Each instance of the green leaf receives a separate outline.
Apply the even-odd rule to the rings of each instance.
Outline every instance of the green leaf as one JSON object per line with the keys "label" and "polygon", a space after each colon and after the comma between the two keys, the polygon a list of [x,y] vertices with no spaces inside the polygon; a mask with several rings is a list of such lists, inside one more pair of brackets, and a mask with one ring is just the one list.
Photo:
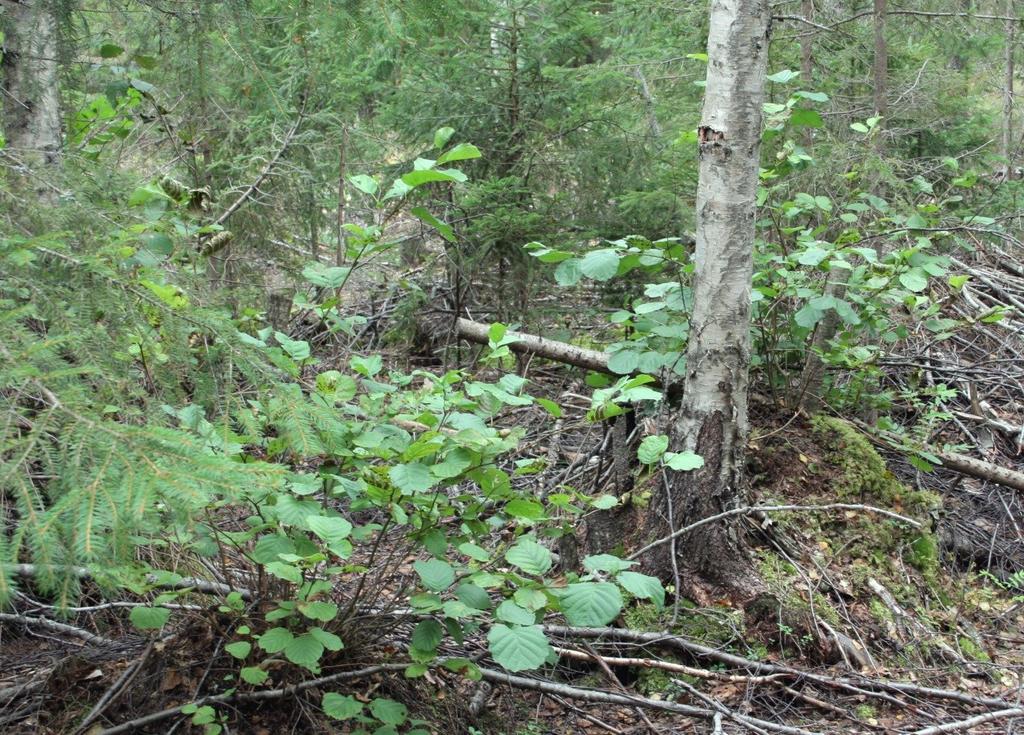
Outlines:
{"label": "green leaf", "polygon": [[286,644],[284,651],[285,657],[294,664],[308,668],[314,667],[324,653],[324,645],[314,636],[308,633],[294,638]]}
{"label": "green leaf", "polygon": [[616,556],[608,554],[586,556],[583,560],[584,567],[591,572],[603,572],[611,574],[616,574],[623,571],[636,564],[636,562],[622,559]]}
{"label": "green leaf", "polygon": [[[579,261],[579,267],[582,274],[599,281],[606,281],[614,277],[618,270],[620,255],[615,249],[605,248],[589,252]],[[572,261],[563,261],[567,263]]]}
{"label": "green leaf", "polygon": [[232,657],[239,659],[243,659],[247,658],[251,651],[252,647],[251,643],[247,641],[238,641],[224,646],[224,650],[228,652]]}
{"label": "green leaf", "polygon": [[540,503],[521,498],[517,498],[507,503],[505,507],[505,511],[514,517],[532,521],[540,520],[546,517],[544,506]]}
{"label": "green leaf", "polygon": [[653,435],[644,438],[638,448],[638,458],[641,463],[646,464],[652,464],[657,462],[665,452],[669,445],[669,438],[664,435]]}
{"label": "green leaf", "polygon": [[425,223],[436,229],[441,236],[449,242],[456,242],[455,232],[451,226],[436,217],[423,207],[414,207],[409,212]]}
{"label": "green leaf", "polygon": [[444,147],[455,133],[454,128],[446,126],[438,129],[435,133],[433,143],[435,148],[440,149]]}
{"label": "green leaf", "polygon": [[899,275],[899,280],[902,285],[909,290],[916,293],[923,291],[927,288],[928,282],[928,278],[926,273],[922,268],[916,267]]}
{"label": "green leaf", "polygon": [[416,561],[413,566],[427,590],[435,592],[440,592],[449,588],[455,579],[455,572],[451,565],[439,559],[432,559],[425,561]]}
{"label": "green leaf", "polygon": [[294,636],[288,629],[281,627],[276,627],[267,631],[258,638],[258,644],[260,648],[268,653],[277,653],[281,651],[293,640]]}
{"label": "green leaf", "polygon": [[794,320],[797,325],[804,328],[811,329],[823,318],[824,312],[808,303],[801,307],[794,316]]}
{"label": "green leaf", "polygon": [[425,652],[435,652],[443,637],[443,627],[439,622],[433,619],[427,619],[419,622],[415,628],[410,640],[413,648]]}
{"label": "green leaf", "polygon": [[298,567],[279,561],[274,561],[264,565],[266,571],[278,578],[294,584],[300,584],[302,581],[302,572]]}
{"label": "green leaf", "polygon": [[660,581],[654,577],[631,571],[623,571],[616,576],[616,581],[625,589],[635,597],[650,600],[660,609],[664,606],[665,591]]}
{"label": "green leaf", "polygon": [[329,543],[336,543],[349,537],[353,528],[352,524],[343,517],[312,515],[306,517],[306,525],[317,537]]}
{"label": "green leaf", "polygon": [[297,361],[308,359],[311,355],[310,345],[306,341],[300,340],[293,340],[287,335],[278,331],[274,331],[274,337],[288,355],[293,359]]}
{"label": "green leaf", "polygon": [[609,358],[607,364],[609,370],[614,373],[622,375],[626,375],[631,373],[638,368],[640,357],[640,353],[634,350],[624,349],[613,353]]}
{"label": "green leaf", "polygon": [[498,606],[495,612],[495,617],[503,622],[518,625],[523,625],[528,626],[536,623],[536,618],[535,614],[521,607],[510,600],[506,600]]}
{"label": "green leaf", "polygon": [[790,124],[795,127],[820,128],[824,127],[824,121],[820,114],[815,110],[804,108],[797,108],[792,111],[790,118]]}
{"label": "green leaf", "polygon": [[462,553],[471,558],[478,561],[485,562],[489,561],[491,557],[490,552],[479,546],[470,542],[464,542],[458,546],[458,550]]}
{"label": "green leaf", "polygon": [[100,57],[105,59],[114,58],[124,53],[125,49],[113,43],[105,43],[100,46],[99,51]]}
{"label": "green leaf", "polygon": [[472,583],[462,583],[456,589],[456,597],[467,606],[474,609],[481,610],[489,609],[492,605],[490,598],[486,591],[477,585]]}
{"label": "green leaf", "polygon": [[581,264],[581,260],[577,258],[571,258],[561,262],[555,270],[554,275],[557,284],[564,287],[576,285],[579,281],[582,275]]}
{"label": "green leaf", "polygon": [[430,467],[430,471],[433,476],[443,480],[457,477],[467,470],[473,464],[474,458],[473,454],[465,449],[459,447],[447,453],[443,461]]}
{"label": "green leaf", "polygon": [[511,627],[500,623],[491,627],[488,633],[488,647],[495,661],[505,669],[512,672],[539,668],[553,652],[544,633],[539,625]]}
{"label": "green leaf", "polygon": [[442,155],[437,159],[437,163],[441,164],[458,161],[480,158],[482,155],[479,149],[474,145],[467,143],[460,143]]}
{"label": "green leaf", "polygon": [[301,613],[308,618],[324,622],[328,622],[332,620],[337,616],[338,608],[336,604],[324,601],[312,601],[298,604],[298,608]]}
{"label": "green leaf", "polygon": [[786,69],[767,76],[767,80],[770,82],[783,84],[789,82],[798,77],[800,73],[792,70]]}
{"label": "green leaf", "polygon": [[617,505],[619,501],[617,497],[609,494],[604,494],[590,500],[591,506],[600,510],[607,510]]}
{"label": "green leaf", "polygon": [[402,182],[411,187],[416,187],[426,183],[442,181],[459,181],[460,179],[449,171],[448,172],[436,170],[420,170],[404,174],[401,178]]}
{"label": "green leaf", "polygon": [[535,398],[536,403],[542,407],[554,418],[560,418],[563,414],[562,410],[558,404],[548,399],[537,397],[539,398]]}
{"label": "green leaf", "polygon": [[133,607],[129,615],[129,618],[132,624],[137,628],[141,630],[154,630],[162,628],[168,621],[170,614],[170,609],[159,607]]}
{"label": "green leaf", "polygon": [[421,463],[416,462],[396,465],[389,470],[389,477],[394,485],[405,495],[411,495],[423,492],[430,489],[437,481],[431,473],[429,468]]}
{"label": "green leaf", "polygon": [[247,683],[254,685],[259,685],[265,682],[269,677],[268,673],[259,667],[243,667],[240,671],[240,678]]}
{"label": "green leaf", "polygon": [[549,550],[535,541],[524,537],[519,540],[505,555],[505,559],[514,566],[529,574],[536,575],[542,575],[549,571],[552,565],[552,558]]}
{"label": "green leaf", "polygon": [[597,583],[586,582],[569,585],[559,594],[564,615],[571,625],[582,626],[605,626],[617,617],[622,608],[623,602],[619,589],[613,584],[605,582]]}
{"label": "green leaf", "polygon": [[323,695],[322,702],[322,706],[324,713],[333,719],[340,720],[350,719],[362,713],[363,708],[363,704],[350,695],[343,695],[333,692],[328,692]]}
{"label": "green leaf", "polygon": [[377,698],[372,701],[370,705],[370,711],[373,717],[382,722],[396,727],[401,725],[406,721],[407,715],[407,710],[406,706],[396,701],[385,698]]}
{"label": "green leaf", "polygon": [[689,451],[685,451],[680,453],[670,452],[665,453],[665,463],[669,468],[679,471],[690,471],[704,466],[704,460],[701,456]]}
{"label": "green leaf", "polygon": [[333,651],[338,651],[343,649],[343,643],[340,637],[333,633],[326,631],[319,627],[313,627],[308,630],[308,634],[320,642],[326,650]]}
{"label": "green leaf", "polygon": [[371,176],[361,174],[349,177],[349,182],[357,189],[371,196],[375,195],[379,189],[379,183]]}

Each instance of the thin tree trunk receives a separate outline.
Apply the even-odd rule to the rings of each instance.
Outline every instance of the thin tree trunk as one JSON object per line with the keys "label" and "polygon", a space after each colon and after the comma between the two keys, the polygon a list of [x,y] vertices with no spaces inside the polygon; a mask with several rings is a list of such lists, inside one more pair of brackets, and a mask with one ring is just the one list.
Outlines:
{"label": "thin tree trunk", "polygon": [[[875,114],[883,119],[880,125],[884,124],[884,120],[888,115],[888,56],[885,29],[886,24],[887,0],[874,0],[874,11],[873,16],[874,30],[873,86]],[[880,152],[885,147],[880,134],[876,139],[876,146]]]}
{"label": "thin tree trunk", "polygon": [[[813,50],[815,29],[809,28],[801,33],[799,44],[801,59],[801,80],[805,88],[810,88],[813,80]],[[813,22],[815,14],[814,0],[802,0],[801,13],[806,20]],[[813,128],[805,127],[803,131],[803,146],[809,150],[813,141]]]}
{"label": "thin tree trunk", "polygon": [[[1012,178],[1013,166],[1013,122],[1015,57],[1014,53],[1016,24],[1013,20],[1006,20],[1005,79],[1003,93],[1002,123],[1000,153],[1003,163],[1003,179]],[[1014,5],[1013,0],[1006,0],[1006,17],[1012,17],[1014,13]]]}
{"label": "thin tree trunk", "polygon": [[[55,165],[61,161],[62,135],[58,71],[57,24],[56,9],[51,3],[40,0],[17,2],[0,0],[0,7],[3,11],[4,49],[2,67],[4,129],[7,148],[29,167]],[[52,188],[39,188],[39,196],[44,199],[52,197]]]}
{"label": "thin tree trunk", "polygon": [[[698,130],[700,156],[696,214],[696,265],[690,335],[686,353],[685,391],[671,433],[673,451],[693,451],[704,458],[704,467],[687,473],[670,472],[670,482],[655,493],[646,524],[651,537],[670,533],[669,517],[694,521],[738,506],[743,500],[744,449],[748,432],[747,399],[751,353],[750,320],[757,185],[770,18],[769,0],[712,0],[708,49],[708,73],[701,125]],[[707,598],[707,591],[722,592],[747,601],[763,590],[733,526],[711,523],[680,539],[677,545],[682,587],[693,596]],[[663,550],[646,563],[662,577],[671,577],[671,559]]]}

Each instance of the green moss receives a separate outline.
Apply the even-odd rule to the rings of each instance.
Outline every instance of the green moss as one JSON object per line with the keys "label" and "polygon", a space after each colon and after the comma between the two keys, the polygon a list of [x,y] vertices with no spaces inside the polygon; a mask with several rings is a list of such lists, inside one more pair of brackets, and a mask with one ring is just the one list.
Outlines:
{"label": "green moss", "polygon": [[840,626],[840,617],[838,612],[824,595],[816,591],[811,591],[810,601],[804,597],[797,587],[803,580],[793,565],[770,552],[764,550],[760,555],[759,570],[771,593],[779,602],[786,618],[796,617],[810,619],[812,615],[823,619],[831,625]]}
{"label": "green moss", "polygon": [[735,641],[745,631],[742,611],[724,607],[706,608],[697,608],[693,602],[683,599],[680,604],[680,614],[674,626],[672,622],[672,611],[671,607],[660,610],[650,603],[636,605],[625,611],[623,617],[629,629],[656,632],[668,630],[676,634],[711,645],[725,645]]}
{"label": "green moss", "polygon": [[926,533],[917,537],[910,545],[910,560],[912,564],[927,575],[933,574],[937,571],[939,562],[939,549],[935,537],[931,534]]}
{"label": "green moss", "polygon": [[840,419],[822,415],[812,418],[812,428],[826,450],[831,464],[841,472],[841,481],[835,489],[836,496],[841,499],[862,501],[869,497],[891,504],[902,501],[906,490],[889,471],[883,459],[864,436],[848,423]]}
{"label": "green moss", "polygon": [[867,720],[874,719],[877,714],[875,708],[870,705],[862,704],[855,707],[855,714],[859,720]]}
{"label": "green moss", "polygon": [[983,662],[987,663],[991,661],[989,655],[973,640],[962,635],[958,640],[960,650],[963,655],[975,661]]}

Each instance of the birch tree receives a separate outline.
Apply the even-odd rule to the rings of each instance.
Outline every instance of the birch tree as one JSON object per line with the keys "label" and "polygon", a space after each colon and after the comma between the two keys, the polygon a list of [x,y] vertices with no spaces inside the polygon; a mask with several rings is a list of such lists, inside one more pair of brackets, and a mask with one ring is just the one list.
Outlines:
{"label": "birch tree", "polygon": [[[698,132],[700,162],[696,212],[696,267],[683,399],[671,432],[673,450],[694,452],[704,458],[703,467],[692,472],[668,473],[648,516],[648,530],[662,537],[677,527],[737,506],[742,501],[744,450],[748,432],[747,397],[751,349],[750,322],[756,199],[770,19],[769,0],[712,0],[708,46],[708,69],[701,123]],[[708,588],[747,598],[758,591],[757,582],[735,530],[727,523],[708,524],[679,539],[674,551],[684,591],[698,598]],[[674,572],[664,544],[651,562],[663,576]]]}
{"label": "birch tree", "polygon": [[61,121],[58,79],[57,40],[57,20],[54,5],[44,0],[0,0],[5,37],[2,68],[4,131],[8,148],[29,165],[41,163],[51,164],[59,162],[61,145]]}

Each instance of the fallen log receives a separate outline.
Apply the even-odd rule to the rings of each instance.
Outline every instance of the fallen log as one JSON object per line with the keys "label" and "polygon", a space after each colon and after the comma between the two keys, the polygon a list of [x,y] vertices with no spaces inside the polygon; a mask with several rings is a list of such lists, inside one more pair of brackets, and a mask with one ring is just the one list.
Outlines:
{"label": "fallen log", "polygon": [[[614,374],[608,367],[609,356],[606,352],[580,347],[562,342],[520,332],[508,331],[505,335],[506,339],[515,339],[507,346],[514,352],[521,354],[531,354],[565,364],[608,374]],[[459,317],[455,322],[456,334],[468,341],[485,345],[489,343],[489,335],[490,325]]]}

